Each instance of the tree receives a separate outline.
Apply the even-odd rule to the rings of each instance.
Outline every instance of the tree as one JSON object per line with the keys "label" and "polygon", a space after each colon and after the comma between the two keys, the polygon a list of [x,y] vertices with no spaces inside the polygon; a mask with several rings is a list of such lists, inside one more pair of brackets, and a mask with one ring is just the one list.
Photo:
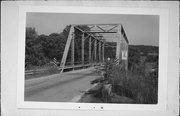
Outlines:
{"label": "tree", "polygon": [[[53,58],[56,58],[60,63],[64,52],[64,51],[67,39],[69,34],[70,28],[71,26],[69,25],[64,28],[63,32],[59,33],[52,33],[48,35],[43,35],[45,34],[39,35],[38,36],[37,30],[36,32],[35,28],[29,27],[26,28],[26,59],[25,57],[26,68],[34,66],[41,66],[46,64],[50,62],[49,61],[53,60]],[[76,30],[75,31],[75,40],[76,38],[75,45],[75,59],[81,60],[81,35],[82,33]],[[67,61],[70,61],[71,57],[69,57],[70,53],[71,53],[71,49],[69,49],[68,58],[67,56]],[[90,29],[86,26],[78,27],[81,28],[84,30],[86,29],[86,30]],[[88,52],[85,52],[85,57],[87,57]],[[88,46],[87,43],[89,42],[85,42],[85,46],[87,47]],[[87,36],[87,35],[88,34],[84,35]]]}
{"label": "tree", "polygon": [[44,56],[42,46],[40,42],[39,41],[37,31],[34,29],[36,28],[28,27],[26,29],[26,46],[25,61],[25,67],[27,68],[33,65],[40,66],[45,64],[46,62],[46,58]]}
{"label": "tree", "polygon": [[63,55],[64,50],[67,38],[64,37],[67,35],[63,35],[64,33],[59,34],[57,33],[53,33],[49,35],[47,41],[46,45],[44,46],[44,50],[45,56],[49,58],[50,59],[56,58],[58,61],[61,61],[61,59]]}

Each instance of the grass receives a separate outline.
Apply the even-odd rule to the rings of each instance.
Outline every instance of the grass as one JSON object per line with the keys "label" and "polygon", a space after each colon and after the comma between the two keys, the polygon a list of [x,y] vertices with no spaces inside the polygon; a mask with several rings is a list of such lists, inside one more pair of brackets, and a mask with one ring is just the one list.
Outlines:
{"label": "grass", "polygon": [[34,67],[33,72],[32,74],[25,74],[25,79],[29,79],[36,78],[44,76],[46,76],[59,73],[60,72],[57,67],[52,65],[47,65],[49,66],[38,67]]}
{"label": "grass", "polygon": [[138,69],[133,71],[129,71],[126,73],[125,69],[121,67],[125,67],[119,65],[117,66],[112,63],[113,62],[108,62],[109,63],[106,63],[105,73],[106,71],[105,77],[108,81],[108,83],[112,84],[112,91],[117,94],[121,96],[125,96],[130,98],[134,100],[136,104],[157,104],[158,84],[158,78],[157,76],[159,71],[151,73],[146,73],[145,70],[145,65],[139,64]]}

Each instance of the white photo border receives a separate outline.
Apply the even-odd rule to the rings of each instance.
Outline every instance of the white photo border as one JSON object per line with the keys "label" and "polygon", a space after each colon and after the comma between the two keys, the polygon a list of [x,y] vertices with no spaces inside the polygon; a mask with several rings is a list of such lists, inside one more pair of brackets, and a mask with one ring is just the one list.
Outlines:
{"label": "white photo border", "polygon": [[[167,81],[168,49],[168,26],[169,12],[168,8],[138,8],[104,7],[93,7],[71,6],[73,7],[67,6],[33,6],[23,5],[19,7],[19,23],[18,50],[18,57],[17,88],[17,108],[46,109],[70,109],[97,110],[117,110],[144,111],[166,111],[167,99]],[[26,18],[26,13],[28,12],[33,12],[54,13],[76,13],[97,14],[114,14],[145,15],[159,15],[159,65],[158,86],[158,104],[118,104],[96,103],[78,103],[58,102],[36,102],[24,101],[24,83],[25,79],[24,74],[25,68],[24,70],[25,48],[25,40]]]}

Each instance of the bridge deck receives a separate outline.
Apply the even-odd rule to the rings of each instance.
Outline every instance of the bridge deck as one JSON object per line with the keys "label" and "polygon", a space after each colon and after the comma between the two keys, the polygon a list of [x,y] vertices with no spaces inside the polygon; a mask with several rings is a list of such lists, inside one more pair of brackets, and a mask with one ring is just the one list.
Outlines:
{"label": "bridge deck", "polygon": [[91,67],[86,69],[78,70],[73,71],[60,74],[56,74],[45,77],[34,79],[26,80],[25,83],[25,101],[39,101],[58,102],[66,102],[71,101],[76,102],[77,98],[82,94],[82,91],[85,91],[91,87],[92,85],[90,84],[92,80],[93,80],[100,77],[100,74],[98,74],[95,68]]}
{"label": "bridge deck", "polygon": [[[102,64],[104,63],[91,63],[87,64],[83,64],[71,65],[67,65],[63,68],[66,69],[78,68],[85,67],[90,67],[97,66]],[[25,72],[26,75],[30,75],[38,72],[41,73],[39,72],[43,72],[47,70],[47,71],[50,69],[40,69],[38,70],[29,70],[25,71]],[[63,67],[58,67],[58,70],[61,70],[62,68]]]}

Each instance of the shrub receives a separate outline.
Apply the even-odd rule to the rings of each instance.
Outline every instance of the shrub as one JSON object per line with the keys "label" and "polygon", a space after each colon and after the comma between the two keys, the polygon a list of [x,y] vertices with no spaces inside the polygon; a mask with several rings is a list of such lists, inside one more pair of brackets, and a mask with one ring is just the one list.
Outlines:
{"label": "shrub", "polygon": [[110,61],[106,67],[106,77],[108,81],[108,83],[111,83],[112,85],[112,91],[119,95],[129,97],[135,100],[135,103],[146,104],[155,104],[157,103],[158,85],[158,79],[157,77],[158,71],[150,74],[149,75],[145,75],[144,68],[145,68],[144,65],[139,66],[138,71],[133,72],[129,71],[126,73],[124,68],[121,68],[124,66],[118,65],[119,66],[113,65],[112,61],[111,63]]}

